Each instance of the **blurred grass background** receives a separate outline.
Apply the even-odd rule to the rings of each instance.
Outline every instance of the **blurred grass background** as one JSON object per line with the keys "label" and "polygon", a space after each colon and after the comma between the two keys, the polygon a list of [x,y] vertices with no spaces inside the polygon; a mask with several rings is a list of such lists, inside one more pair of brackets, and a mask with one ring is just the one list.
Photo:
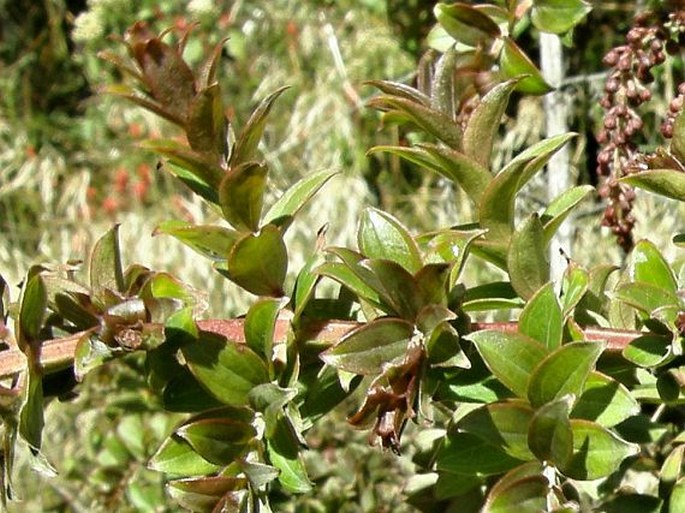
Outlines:
{"label": "blurred grass background", "polygon": [[[93,242],[114,223],[120,223],[125,261],[171,272],[208,295],[209,316],[227,317],[243,313],[248,300],[196,255],[168,237],[151,237],[155,227],[163,220],[179,218],[207,224],[217,220],[197,200],[157,170],[153,157],[133,148],[142,138],[175,135],[167,125],[119,100],[96,94],[99,88],[120,78],[96,53],[115,46],[108,36],[121,33],[136,20],[145,20],[159,30],[170,27],[181,31],[196,23],[185,57],[196,64],[213,45],[228,36],[219,75],[234,121],[241,127],[254,104],[279,86],[291,86],[274,107],[261,149],[270,167],[272,184],[281,191],[300,177],[321,169],[337,169],[341,174],[320,194],[289,232],[290,268],[295,273],[313,247],[316,229],[328,223],[328,243],[353,246],[358,215],[366,205],[379,205],[397,215],[415,232],[468,221],[470,210],[462,195],[422,171],[387,157],[366,157],[366,150],[373,145],[395,143],[402,133],[379,126],[377,114],[364,108],[364,101],[375,93],[363,80],[390,79],[410,83],[432,20],[432,0],[237,0],[230,2],[206,0],[0,0],[0,257],[0,272],[14,288],[32,263],[84,260]],[[135,357],[116,367],[107,367],[91,375],[76,401],[49,406],[46,453],[60,474],[46,480],[29,471],[24,459],[14,484],[23,501],[11,511],[174,511],[165,501],[160,476],[144,469],[144,463],[176,421],[159,414],[155,398],[146,394]],[[368,448],[365,435],[338,428],[346,412],[342,409],[338,417],[312,431],[311,444],[325,448],[326,465],[310,461],[318,486],[315,496],[284,500],[277,511],[350,512],[415,511],[401,500],[402,478],[411,472],[411,463]],[[576,36],[577,47],[569,52],[569,75],[582,78],[565,87],[575,109],[569,125],[580,134],[572,152],[577,183],[594,183],[593,134],[601,115],[597,102],[602,80],[582,80],[601,71],[601,55],[621,38],[638,3],[602,1]],[[679,257],[669,239],[682,223],[681,206],[642,193],[634,210],[638,221],[636,238],[649,237],[672,259]],[[577,218],[574,247],[568,251],[579,263],[621,262],[623,255],[599,224],[600,205],[589,200]],[[542,136],[543,124],[541,100],[528,98],[513,101],[494,160],[501,163]],[[642,144],[647,150],[659,143],[656,128],[682,72],[682,63],[669,64],[657,79]],[[497,276],[497,271],[471,260],[464,280],[469,286]],[[546,202],[539,182],[526,190],[521,211],[537,210]],[[529,36],[526,48],[535,55],[534,37]]]}

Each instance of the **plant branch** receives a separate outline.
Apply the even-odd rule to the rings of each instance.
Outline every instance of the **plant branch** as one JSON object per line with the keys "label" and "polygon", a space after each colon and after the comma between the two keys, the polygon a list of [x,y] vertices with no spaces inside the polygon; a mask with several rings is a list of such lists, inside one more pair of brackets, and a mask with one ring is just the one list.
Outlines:
{"label": "plant branch", "polygon": [[[39,358],[42,369],[64,368],[72,364],[77,346],[80,340],[90,334],[87,330],[66,337],[45,341],[42,345]],[[361,324],[350,321],[323,321],[308,324],[302,328],[304,336],[311,340],[333,344]],[[619,352],[631,341],[641,335],[641,332],[593,327],[584,329],[585,339],[589,341],[607,341],[607,351]],[[226,320],[199,320],[198,325],[201,330],[219,334],[231,340],[243,343],[245,339],[244,334],[244,319],[230,319]],[[0,352],[0,378],[8,378],[26,370],[26,356],[16,348]],[[509,332],[517,331],[517,322],[479,322],[471,324],[472,331],[492,329]],[[286,319],[279,319],[276,324],[274,335],[274,343],[285,343],[291,322]]]}

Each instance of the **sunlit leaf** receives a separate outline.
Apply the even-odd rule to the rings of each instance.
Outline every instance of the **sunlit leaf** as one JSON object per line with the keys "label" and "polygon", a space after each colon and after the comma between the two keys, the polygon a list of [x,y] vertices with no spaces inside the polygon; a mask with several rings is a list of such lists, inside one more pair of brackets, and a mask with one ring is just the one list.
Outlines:
{"label": "sunlit leaf", "polygon": [[490,160],[496,135],[498,134],[500,125],[511,94],[519,81],[515,79],[498,84],[482,97],[468,119],[463,138],[463,153],[474,160],[487,169],[490,167]]}
{"label": "sunlit leaf", "polygon": [[572,418],[579,418],[593,421],[605,427],[612,427],[622,422],[628,418],[640,412],[640,405],[623,384],[610,377],[593,370],[588,376],[582,393],[578,398],[571,414]]}
{"label": "sunlit leaf", "polygon": [[655,367],[659,366],[672,358],[671,349],[671,337],[652,334],[646,334],[633,339],[623,350],[622,355],[629,361],[641,367]]}
{"label": "sunlit leaf", "polygon": [[192,476],[200,476],[212,473],[218,470],[220,467],[209,462],[196,453],[188,443],[175,435],[173,435],[166,439],[152,457],[148,463],[148,467],[153,470],[167,474],[171,477]]}
{"label": "sunlit leaf", "polygon": [[565,191],[551,201],[541,216],[546,241],[551,240],[561,225],[573,211],[594,189],[591,185],[585,185],[571,188]]}
{"label": "sunlit leaf", "polygon": [[547,246],[544,237],[542,225],[537,215],[533,214],[512,236],[507,258],[507,266],[512,285],[518,294],[524,298],[530,298],[543,285],[549,280],[549,263],[547,259]]}
{"label": "sunlit leaf", "polygon": [[651,170],[632,173],[618,180],[621,182],[626,183],[666,197],[680,201],[685,201],[685,173],[671,169],[651,169]]}
{"label": "sunlit leaf", "polygon": [[109,290],[115,292],[124,292],[124,286],[123,269],[121,259],[121,253],[119,245],[118,230],[118,225],[117,224],[97,241],[92,250],[89,261],[89,268],[90,286],[98,296],[102,296],[105,290]]}
{"label": "sunlit leaf", "polygon": [[367,258],[391,260],[399,264],[412,274],[418,271],[422,265],[422,260],[418,247],[406,228],[393,216],[375,208],[366,208],[362,214],[357,235],[357,239],[360,250]]}
{"label": "sunlit leaf", "polygon": [[223,511],[237,511],[238,505],[238,498],[232,496],[231,492],[242,490],[247,486],[246,478],[215,476],[206,476],[204,477],[182,479],[171,481],[167,484],[167,490],[172,499],[181,506],[195,512],[213,512],[220,502],[224,500]]}
{"label": "sunlit leaf", "polygon": [[318,191],[332,178],[338,173],[337,171],[323,170],[306,176],[302,178],[288,189],[283,194],[268,210],[264,216],[264,224],[274,223],[281,224],[284,218],[291,218],[295,216]]}
{"label": "sunlit leaf", "polygon": [[547,495],[549,492],[549,482],[543,475],[536,475],[523,478],[498,488],[490,493],[481,513],[516,513],[546,511]]}
{"label": "sunlit leaf", "polygon": [[413,334],[413,326],[408,322],[400,319],[384,318],[372,322],[354,330],[342,338],[336,345],[322,353],[321,358],[328,364],[340,369],[358,374],[369,375],[379,373],[382,369],[382,365],[404,355]]}
{"label": "sunlit leaf", "polygon": [[251,424],[224,418],[204,419],[188,422],[176,431],[177,435],[189,443],[198,454],[211,463],[225,465],[230,463],[246,451],[251,440],[255,437],[256,433]]}
{"label": "sunlit leaf", "polygon": [[458,474],[477,476],[486,476],[500,474],[520,465],[522,461],[510,456],[494,445],[473,434],[465,433],[454,433],[448,435],[444,444],[438,452],[436,464],[438,470]]}
{"label": "sunlit leaf", "polygon": [[574,452],[567,464],[560,468],[561,472],[569,478],[583,480],[591,480],[605,477],[616,471],[623,460],[639,452],[639,446],[624,441],[614,433],[596,423],[587,420],[571,419],[571,425],[573,433],[573,440]]}
{"label": "sunlit leaf", "polygon": [[226,143],[226,121],[220,88],[216,82],[206,88],[198,92],[190,103],[186,128],[186,133],[189,144],[194,150],[207,153],[219,163],[224,153],[224,147]]}
{"label": "sunlit leaf", "polygon": [[430,106],[431,102],[431,98],[417,89],[402,83],[383,80],[371,80],[364,83],[373,86],[377,88],[387,95],[402,97],[423,105],[426,106]]}
{"label": "sunlit leaf", "polygon": [[519,332],[532,338],[541,343],[550,350],[554,350],[561,344],[563,329],[563,321],[561,308],[555,294],[553,284],[548,283],[536,292],[526,305],[520,315],[519,320]]}
{"label": "sunlit leaf", "polygon": [[228,278],[255,295],[279,297],[283,295],[283,284],[287,270],[287,251],[280,232],[274,225],[267,225],[261,229],[259,233],[246,235],[235,244],[229,255],[227,266]]}
{"label": "sunlit leaf", "polygon": [[463,3],[455,3],[451,4],[443,3],[438,3],[434,8],[434,14],[440,24],[447,32],[450,36],[459,41],[471,46],[477,46],[500,35],[500,30],[498,25],[489,17],[473,7]]}
{"label": "sunlit leaf", "polygon": [[679,300],[675,293],[655,285],[649,283],[639,282],[630,282],[619,286],[614,294],[617,299],[646,314],[650,314],[659,308],[668,307],[679,308]]}
{"label": "sunlit leaf", "polygon": [[488,367],[499,380],[519,397],[526,397],[528,390],[528,382],[533,371],[547,354],[546,348],[537,341],[518,333],[510,333],[493,330],[483,330],[468,335],[469,339],[473,341],[478,351]]}
{"label": "sunlit leaf", "polygon": [[661,288],[667,291],[675,294],[677,291],[677,284],[673,271],[655,244],[645,239],[637,242],[631,254],[627,268],[627,272],[631,281],[647,283]]}
{"label": "sunlit leaf", "polygon": [[462,305],[462,309],[466,312],[481,311],[500,309],[522,308],[525,304],[520,298],[509,282],[492,282],[470,288],[466,290]]}
{"label": "sunlit leaf", "polygon": [[245,162],[232,168],[224,177],[219,186],[219,199],[222,212],[226,220],[239,230],[254,232],[258,230],[266,185],[267,174],[268,170],[266,166],[255,162]]}
{"label": "sunlit leaf", "polygon": [[590,283],[590,275],[586,270],[571,261],[567,267],[563,277],[562,284],[561,300],[563,307],[563,315],[569,315],[583,298],[587,291]]}
{"label": "sunlit leaf", "polygon": [[230,156],[229,164],[231,168],[254,159],[258,145],[262,137],[265,127],[267,118],[275,101],[288,87],[282,87],[264,98],[252,113],[250,117],[240,133]]}
{"label": "sunlit leaf", "polygon": [[562,346],[544,358],[531,374],[528,389],[528,397],[533,407],[539,407],[549,402],[570,394],[575,397],[579,397],[585,386],[586,379],[594,367],[606,344],[599,342],[572,342]]}
{"label": "sunlit leaf", "polygon": [[558,34],[562,34],[570,30],[582,21],[585,16],[591,11],[592,7],[590,4],[582,0],[534,0],[531,16],[534,25],[541,31]]}
{"label": "sunlit leaf", "polygon": [[508,37],[503,38],[504,43],[500,58],[500,66],[504,74],[508,78],[514,78],[523,77],[517,85],[516,90],[524,94],[541,95],[548,93],[552,89],[545,81],[540,71],[530,59],[513,40]]}

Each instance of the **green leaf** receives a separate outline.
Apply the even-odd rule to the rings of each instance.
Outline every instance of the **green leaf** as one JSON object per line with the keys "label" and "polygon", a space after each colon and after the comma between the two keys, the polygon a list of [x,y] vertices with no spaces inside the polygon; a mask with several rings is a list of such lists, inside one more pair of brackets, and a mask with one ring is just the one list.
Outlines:
{"label": "green leaf", "polygon": [[516,230],[512,237],[507,256],[507,265],[510,278],[513,287],[522,298],[528,299],[549,280],[549,263],[547,259],[547,244],[544,239],[542,224],[536,214],[532,214],[520,229]]}
{"label": "green leaf", "polygon": [[681,171],[670,169],[651,169],[651,170],[633,173],[618,180],[620,181],[666,197],[680,201],[685,201],[685,174]]}
{"label": "green leaf", "polygon": [[477,285],[466,290],[462,305],[462,309],[466,312],[483,311],[498,309],[522,308],[525,304],[518,296],[509,282],[494,282],[481,285]]}
{"label": "green leaf", "polygon": [[148,463],[148,468],[160,472],[167,474],[171,477],[190,476],[200,476],[210,474],[218,471],[220,467],[209,462],[203,458],[185,441],[176,435],[172,435],[166,439],[152,457]]}
{"label": "green leaf", "polygon": [[219,188],[219,201],[225,219],[240,231],[257,231],[262,209],[268,169],[265,165],[253,162],[245,162],[230,169],[221,182]]}
{"label": "green leaf", "polygon": [[229,255],[227,266],[228,277],[237,284],[255,295],[279,297],[283,296],[283,284],[287,271],[287,251],[280,232],[274,225],[267,225],[262,228],[259,233],[246,235],[235,244]]}
{"label": "green leaf", "polygon": [[461,145],[462,135],[460,127],[452,119],[441,112],[422,105],[408,99],[382,95],[371,99],[367,106],[381,110],[389,110],[393,112],[399,111],[418,127],[446,144],[452,149],[459,150]]}
{"label": "green leaf", "polygon": [[659,474],[659,491],[661,496],[668,496],[672,490],[673,487],[682,474],[683,462],[684,459],[685,445],[678,445],[671,450],[666,457],[661,467]]}
{"label": "green leaf", "polygon": [[602,504],[603,511],[607,513],[662,513],[663,501],[656,496],[634,493],[621,493],[621,494]]}
{"label": "green leaf", "polygon": [[653,334],[646,334],[633,339],[623,350],[622,354],[625,359],[641,367],[650,368],[656,368],[672,358],[671,349],[671,337],[667,337]]}
{"label": "green leaf", "polygon": [[198,92],[190,103],[186,128],[186,136],[191,147],[198,152],[206,153],[218,163],[223,159],[224,149],[226,142],[226,128],[227,122],[224,112],[224,108],[218,83],[213,83],[206,88]]}
{"label": "green leaf", "polygon": [[269,378],[265,364],[261,358],[245,345],[208,333],[204,333],[199,340],[182,345],[181,350],[189,368],[198,381],[219,400],[226,404],[239,406],[247,403],[247,395],[254,386],[267,382]]}
{"label": "green leaf", "polygon": [[588,376],[593,369],[606,344],[601,342],[572,342],[562,346],[544,358],[531,374],[528,389],[528,397],[533,407],[539,407],[551,401],[558,399],[568,394],[579,397],[583,390]]}
{"label": "green leaf", "polygon": [[42,377],[39,372],[36,365],[30,363],[28,367],[27,382],[24,387],[24,401],[20,411],[19,420],[19,433],[24,440],[30,445],[33,451],[37,452],[41,449],[42,441],[42,433],[44,425],[44,406],[43,383]]}
{"label": "green leaf", "polygon": [[571,414],[572,418],[591,420],[605,427],[612,427],[632,416],[640,413],[640,405],[624,385],[612,378],[593,370],[589,375],[585,383],[582,394],[578,398]]}
{"label": "green leaf", "polygon": [[565,191],[555,198],[547,207],[541,216],[541,221],[543,225],[544,233],[546,241],[549,242],[562,224],[576,207],[595,189],[589,185],[584,185],[571,188]]}
{"label": "green leaf", "polygon": [[232,168],[249,161],[254,160],[258,145],[262,137],[266,124],[266,120],[275,101],[288,87],[282,87],[277,90],[266,97],[252,113],[240,134],[231,153],[228,165]]}
{"label": "green leaf", "polygon": [[614,293],[615,298],[648,315],[659,308],[668,307],[679,308],[679,300],[676,294],[653,284],[641,282],[632,282],[620,285]]}
{"label": "green leaf", "polygon": [[195,512],[230,511],[237,511],[239,506],[237,497],[232,494],[247,487],[246,478],[215,476],[206,476],[199,478],[190,478],[171,481],[167,484],[167,490],[172,499],[182,507]]}
{"label": "green leaf", "polygon": [[291,493],[306,493],[312,490],[313,486],[307,475],[306,469],[301,457],[289,458],[274,450],[270,444],[267,444],[269,458],[273,466],[279,469],[280,472],[278,478],[282,486]]}
{"label": "green leaf", "polygon": [[[34,267],[29,270],[24,281],[24,285],[19,302],[20,302],[18,325],[17,342],[20,349],[28,355],[28,349],[30,345],[40,340],[40,333],[42,329],[47,311],[48,303],[47,290],[43,279],[40,273],[40,267]],[[30,357],[36,357],[39,355],[34,355]]]}
{"label": "green leaf", "polygon": [[282,224],[284,219],[294,217],[319,190],[332,178],[339,173],[336,171],[324,170],[305,176],[288,189],[268,210],[264,216],[264,224],[274,223],[275,224]]}
{"label": "green leaf", "polygon": [[563,321],[561,308],[554,292],[554,288],[552,283],[548,283],[536,292],[526,305],[520,315],[518,324],[519,332],[536,340],[542,344],[549,350],[555,350],[560,346],[563,332]]}
{"label": "green leaf", "polygon": [[485,168],[489,169],[491,156],[495,138],[499,131],[499,128],[511,94],[520,80],[515,79],[498,84],[489,91],[486,95],[481,98],[468,120],[463,137],[463,151],[465,155],[473,159]]}
{"label": "green leaf", "polygon": [[471,367],[471,363],[461,347],[457,331],[447,322],[442,322],[433,329],[425,342],[426,354],[429,364],[433,367],[458,367],[467,369]]}
{"label": "green leaf", "polygon": [[505,77],[510,78],[516,78],[523,77],[517,85],[516,90],[521,93],[535,95],[542,95],[550,92],[553,88],[545,82],[541,72],[530,59],[512,39],[508,37],[503,37],[504,44],[500,57],[500,67]]}
{"label": "green leaf", "polygon": [[583,0],[534,0],[531,19],[536,28],[544,32],[562,34],[569,31],[582,21],[585,16],[592,10],[592,6]]}
{"label": "green leaf", "polygon": [[529,379],[533,371],[547,354],[546,348],[538,342],[524,335],[517,333],[510,333],[493,330],[485,330],[469,334],[468,338],[472,340],[487,366],[497,378],[501,382],[518,396],[523,398],[527,396]]}
{"label": "green leaf", "polygon": [[389,306],[391,311],[385,312],[409,320],[414,321],[421,307],[420,290],[413,276],[400,265],[395,262],[387,260],[365,260],[360,263],[360,266],[372,272],[373,280],[370,284],[378,293],[380,298],[384,304]]}
{"label": "green leaf", "polygon": [[619,466],[624,459],[639,453],[639,446],[625,441],[612,432],[596,423],[587,420],[571,419],[571,425],[573,433],[573,442],[574,450],[573,455],[566,465],[560,468],[563,474],[571,479],[586,480],[592,480],[605,477],[618,470]]}
{"label": "green leaf", "polygon": [[573,448],[573,436],[569,416],[572,404],[575,398],[571,395],[567,395],[548,403],[538,409],[531,420],[528,435],[528,444],[533,454],[541,461],[557,466],[564,466],[572,456]]}
{"label": "green leaf", "polygon": [[362,326],[347,334],[334,346],[321,354],[321,358],[330,365],[342,370],[363,375],[371,375],[380,373],[384,364],[404,355],[414,332],[413,325],[404,320],[392,318],[382,318]]}
{"label": "green leaf", "polygon": [[377,88],[382,92],[388,95],[401,97],[426,106],[431,106],[431,98],[415,88],[399,82],[380,80],[370,80],[363,83]]}
{"label": "green leaf", "polygon": [[124,292],[124,282],[118,234],[118,225],[117,224],[97,241],[92,250],[89,261],[89,275],[91,288],[97,296],[102,297],[106,289],[113,292]]}
{"label": "green leaf", "polygon": [[181,370],[177,370],[164,386],[162,397],[164,408],[169,411],[185,413],[200,412],[222,406],[222,404],[201,385],[188,369],[184,368]]}
{"label": "green leaf", "polygon": [[508,455],[520,460],[535,459],[528,446],[528,431],[534,412],[526,402],[519,400],[508,400],[483,406],[466,415],[458,424],[459,431],[472,434],[504,451]]}
{"label": "green leaf", "polygon": [[442,112],[450,117],[454,117],[455,111],[455,93],[454,89],[455,83],[455,68],[458,56],[456,49],[451,46],[436,62],[430,87],[431,95],[431,107]]}
{"label": "green leaf", "polygon": [[479,46],[494,38],[499,37],[500,31],[499,26],[489,17],[485,14],[471,6],[461,3],[448,4],[444,3],[438,3],[434,8],[434,14],[440,24],[447,32],[452,37],[458,41],[470,46]]}
{"label": "green leaf", "polygon": [[374,208],[366,208],[362,214],[357,235],[357,239],[360,250],[366,257],[373,259],[384,259],[396,262],[412,274],[418,271],[422,266],[422,260],[418,247],[406,228],[396,219],[389,214]]}
{"label": "green leaf", "polygon": [[685,506],[685,478],[681,477],[675,484],[671,491],[669,503],[668,513],[678,513],[684,510]]}
{"label": "green leaf", "polygon": [[91,333],[87,333],[78,340],[74,355],[74,375],[77,381],[81,382],[87,373],[109,361],[114,358],[116,354],[112,347],[109,346],[96,337],[91,335]]}
{"label": "green leaf", "polygon": [[316,287],[321,277],[316,271],[317,267],[325,262],[319,248],[317,247],[314,253],[310,255],[304,265],[299,272],[295,282],[294,289],[292,295],[292,308],[294,316],[294,322],[297,322],[309,303],[316,297]]}
{"label": "green leaf", "polygon": [[[408,150],[424,151],[431,159],[428,167],[461,187],[474,204],[478,205],[485,189],[492,179],[492,175],[489,170],[489,162],[482,164],[476,159],[456,150],[441,146],[429,144],[419,144],[417,148],[404,148]],[[399,147],[396,146],[398,155],[402,156]],[[484,116],[487,113],[480,113]]]}
{"label": "green leaf", "polygon": [[249,444],[256,435],[255,429],[248,423],[227,419],[217,418],[219,419],[203,419],[185,424],[176,431],[177,435],[189,443],[198,454],[211,463],[219,465],[227,465],[247,451]]}
{"label": "green leaf", "polygon": [[473,476],[486,476],[499,474],[507,471],[521,464],[521,460],[511,457],[496,446],[475,435],[468,433],[453,433],[448,435],[443,445],[438,452],[436,464],[437,470],[452,473]]}
{"label": "green leaf", "polygon": [[456,285],[463,270],[464,265],[470,249],[473,242],[485,233],[481,230],[459,231],[461,230],[446,230],[428,235],[430,238],[425,249],[427,262],[442,261],[451,264],[451,270],[448,288],[450,289]]}
{"label": "green leaf", "polygon": [[[308,374],[303,370],[300,376],[300,383],[306,385],[306,394],[300,409],[302,417],[315,423],[320,418],[331,410],[344,399],[349,395],[341,386],[337,370],[331,366],[326,365],[316,372],[311,372]],[[357,379],[352,388],[360,381]]]}
{"label": "green leaf", "polygon": [[366,281],[357,274],[356,270],[342,263],[331,262],[327,262],[322,264],[315,269],[315,273],[331,278],[349,289],[361,299],[371,303],[380,308],[383,308],[378,292],[369,286]]}
{"label": "green leaf", "polygon": [[254,352],[262,356],[269,363],[272,359],[272,352],[274,340],[274,332],[278,315],[283,306],[280,300],[272,298],[263,298],[252,304],[246,316],[244,328],[246,343]]}
{"label": "green leaf", "polygon": [[564,274],[562,282],[562,290],[561,297],[563,308],[563,316],[569,315],[582,299],[588,290],[590,282],[590,275],[586,270],[572,262],[568,266]]}
{"label": "green leaf", "polygon": [[673,124],[673,136],[671,140],[670,150],[677,159],[681,162],[685,162],[685,117],[682,110],[681,110],[676,117]]}
{"label": "green leaf", "polygon": [[547,501],[547,497],[550,488],[548,480],[543,475],[536,475],[523,478],[498,488],[490,493],[484,506],[481,513],[522,513],[546,511]]}
{"label": "green leaf", "polygon": [[186,172],[174,171],[193,191],[210,200],[212,195],[203,190],[202,185],[213,191],[217,188],[225,173],[218,163],[210,161],[206,156],[199,153],[176,141],[163,139],[141,141],[140,147],[154,152],[169,160],[168,161]]}
{"label": "green leaf", "polygon": [[631,281],[647,283],[663,289],[674,294],[677,292],[677,283],[672,269],[656,246],[650,241],[643,239],[636,244],[631,254],[627,269],[628,275]]}

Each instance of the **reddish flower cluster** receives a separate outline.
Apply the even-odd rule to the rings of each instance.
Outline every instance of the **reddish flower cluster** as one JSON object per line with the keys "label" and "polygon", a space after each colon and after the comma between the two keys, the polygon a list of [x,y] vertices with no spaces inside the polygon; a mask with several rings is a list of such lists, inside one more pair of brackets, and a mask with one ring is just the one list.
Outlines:
{"label": "reddish flower cluster", "polygon": [[[597,173],[603,180],[598,193],[608,202],[601,224],[611,227],[619,245],[627,252],[633,247],[634,242],[632,234],[635,220],[631,212],[635,196],[633,188],[617,180],[639,167],[637,146],[632,139],[643,129],[643,121],[636,109],[645,102],[650,100],[652,95],[647,85],[654,81],[652,69],[666,60],[666,54],[675,53],[685,42],[685,10],[678,10],[662,16],[651,13],[643,13],[636,16],[634,25],[626,36],[626,44],[611,49],[604,58],[604,64],[613,68],[606,81],[603,96],[600,103],[605,112],[602,129],[598,135],[598,141],[602,146],[597,161]],[[663,133],[672,133],[672,120],[661,128]],[[682,106],[682,98],[671,107]]]}

